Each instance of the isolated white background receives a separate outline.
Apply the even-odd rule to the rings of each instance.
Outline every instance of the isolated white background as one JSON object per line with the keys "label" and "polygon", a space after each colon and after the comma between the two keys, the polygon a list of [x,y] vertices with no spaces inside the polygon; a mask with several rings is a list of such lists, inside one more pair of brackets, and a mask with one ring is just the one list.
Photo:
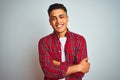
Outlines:
{"label": "isolated white background", "polygon": [[71,31],[75,32],[84,36],[87,42],[87,44],[89,59],[91,66],[90,72],[86,74],[83,80],[120,80],[120,63],[119,59],[120,55],[120,0],[0,0],[0,80],[43,80],[43,76],[44,76],[40,67],[38,56],[38,42],[40,38],[54,31],[52,29],[49,24],[47,10],[50,4],[58,2],[63,3],[66,7],[68,11],[69,20],[69,24],[68,27]]}

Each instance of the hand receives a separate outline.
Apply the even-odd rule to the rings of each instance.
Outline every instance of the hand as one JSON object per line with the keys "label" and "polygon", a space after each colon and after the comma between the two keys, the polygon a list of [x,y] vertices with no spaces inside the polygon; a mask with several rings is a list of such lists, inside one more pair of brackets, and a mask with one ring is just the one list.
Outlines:
{"label": "hand", "polygon": [[60,62],[55,60],[53,60],[53,64],[57,66],[60,66]]}
{"label": "hand", "polygon": [[78,65],[77,65],[80,72],[85,73],[89,72],[90,67],[90,63],[88,62],[88,58],[83,59]]}

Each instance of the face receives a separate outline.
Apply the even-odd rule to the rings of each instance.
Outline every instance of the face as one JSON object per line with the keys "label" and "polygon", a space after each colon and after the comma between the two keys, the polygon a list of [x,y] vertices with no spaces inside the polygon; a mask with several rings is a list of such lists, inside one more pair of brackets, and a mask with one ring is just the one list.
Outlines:
{"label": "face", "polygon": [[65,11],[61,9],[56,9],[51,12],[50,13],[49,20],[50,24],[53,28],[56,33],[61,37],[65,36],[65,35],[67,31],[68,17]]}

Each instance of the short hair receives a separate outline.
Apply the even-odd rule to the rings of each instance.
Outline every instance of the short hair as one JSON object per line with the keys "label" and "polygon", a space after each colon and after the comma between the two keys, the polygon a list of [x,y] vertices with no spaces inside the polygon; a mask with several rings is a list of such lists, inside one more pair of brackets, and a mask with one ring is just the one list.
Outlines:
{"label": "short hair", "polygon": [[63,4],[57,3],[53,3],[55,4],[51,4],[48,9],[48,14],[50,17],[50,12],[51,12],[56,9],[63,9],[66,13],[67,15],[67,10],[65,6]]}

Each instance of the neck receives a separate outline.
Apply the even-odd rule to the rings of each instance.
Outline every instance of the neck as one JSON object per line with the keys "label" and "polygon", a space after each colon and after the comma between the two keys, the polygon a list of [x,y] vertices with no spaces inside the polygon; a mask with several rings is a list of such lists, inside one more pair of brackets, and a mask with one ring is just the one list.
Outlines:
{"label": "neck", "polygon": [[59,33],[58,34],[59,37],[65,37],[66,35],[67,29],[66,31]]}

